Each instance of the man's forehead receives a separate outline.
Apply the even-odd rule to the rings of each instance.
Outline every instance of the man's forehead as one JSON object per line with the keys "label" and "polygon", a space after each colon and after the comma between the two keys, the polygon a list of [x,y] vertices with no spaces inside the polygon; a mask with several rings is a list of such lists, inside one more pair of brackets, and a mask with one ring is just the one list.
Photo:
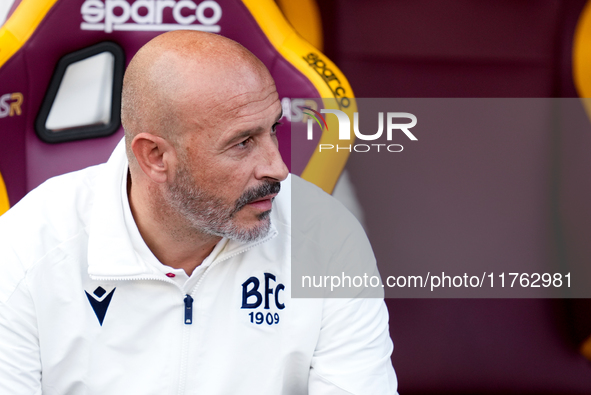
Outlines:
{"label": "man's forehead", "polygon": [[257,91],[243,92],[234,96],[229,97],[220,104],[219,107],[225,114],[240,117],[249,116],[255,113],[270,111],[277,106],[281,107],[279,101],[278,94],[274,86],[269,86]]}
{"label": "man's forehead", "polygon": [[230,100],[219,103],[213,100],[207,106],[200,111],[195,108],[192,116],[187,119],[192,126],[188,129],[196,130],[193,138],[215,140],[222,144],[228,142],[240,134],[250,135],[268,129],[281,117],[282,109],[277,92],[275,90],[267,92],[258,91],[258,95],[245,94]]}
{"label": "man's forehead", "polygon": [[229,107],[223,117],[226,122],[228,132],[236,130],[241,131],[250,128],[266,128],[270,126],[269,124],[275,123],[280,117],[282,112],[282,108],[276,92],[268,96],[263,100],[256,100],[249,102],[242,106]]}
{"label": "man's forehead", "polygon": [[202,115],[204,121],[212,121],[216,122],[224,119],[247,117],[262,112],[271,107],[276,106],[280,106],[279,98],[273,80],[263,83],[252,84],[248,86],[232,84],[220,85],[216,88],[210,86],[211,89],[196,91],[193,102],[195,105],[192,109],[197,116]]}

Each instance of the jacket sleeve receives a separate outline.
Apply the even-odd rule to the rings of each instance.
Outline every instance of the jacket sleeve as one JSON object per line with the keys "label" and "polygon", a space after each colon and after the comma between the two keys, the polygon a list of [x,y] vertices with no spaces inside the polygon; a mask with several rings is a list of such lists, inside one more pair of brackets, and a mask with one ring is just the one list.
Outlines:
{"label": "jacket sleeve", "polygon": [[367,394],[390,395],[397,393],[397,379],[390,358],[393,348],[389,333],[387,309],[382,299],[342,299],[325,299],[321,330],[312,361],[309,382],[309,395],[343,395],[348,394],[363,395]]}
{"label": "jacket sleeve", "polygon": [[0,394],[36,395],[41,394],[41,367],[37,323],[34,305],[28,289],[25,276],[19,264],[7,256],[6,251],[0,248],[0,382]]}
{"label": "jacket sleeve", "polygon": [[[308,395],[392,395],[397,393],[397,380],[390,358],[394,348],[389,334],[388,313],[383,299],[384,289],[380,281],[376,284],[372,279],[379,276],[376,260],[369,241],[361,224],[342,204],[316,187],[296,177],[292,177],[291,204],[291,215],[292,281],[292,297],[322,298],[322,311],[319,318],[319,330],[310,365],[308,388]],[[325,285],[305,287],[303,280],[305,276],[325,279]],[[364,279],[362,287],[355,284],[355,277]],[[332,279],[326,284],[326,278]]]}

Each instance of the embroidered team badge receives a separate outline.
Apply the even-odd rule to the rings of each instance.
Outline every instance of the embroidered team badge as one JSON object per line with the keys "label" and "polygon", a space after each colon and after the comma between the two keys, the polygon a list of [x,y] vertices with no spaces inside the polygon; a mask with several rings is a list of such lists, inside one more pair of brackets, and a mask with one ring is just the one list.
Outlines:
{"label": "embroidered team badge", "polygon": [[260,325],[265,324],[269,326],[280,324],[280,311],[285,309],[284,296],[285,285],[278,282],[276,276],[271,273],[264,273],[264,278],[263,282],[255,276],[248,278],[242,285],[242,302],[241,309],[248,309],[249,322],[253,324]]}
{"label": "embroidered team badge", "polygon": [[95,314],[101,326],[102,326],[105,316],[113,295],[116,288],[114,288],[108,293],[103,287],[99,286],[90,294],[85,290],[86,295]]}

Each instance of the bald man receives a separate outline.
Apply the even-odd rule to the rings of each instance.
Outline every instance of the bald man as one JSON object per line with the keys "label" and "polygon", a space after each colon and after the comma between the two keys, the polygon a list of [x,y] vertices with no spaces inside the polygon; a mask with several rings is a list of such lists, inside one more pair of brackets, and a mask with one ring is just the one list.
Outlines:
{"label": "bald man", "polygon": [[[390,360],[393,345],[388,334],[388,316],[382,299],[291,299],[291,234],[305,234],[306,247],[326,246],[327,252],[310,258],[317,267],[330,264],[319,256],[352,255],[375,266],[373,255],[359,224],[338,203],[318,189],[289,173],[278,152],[275,128],[283,114],[274,82],[264,65],[241,45],[220,36],[201,32],[178,31],[162,34],[143,47],[131,61],[124,79],[121,116],[126,135],[107,163],[51,179],[29,194],[0,219],[0,394],[307,394],[394,394],[397,384]],[[330,214],[321,220],[312,215],[300,219],[305,229],[291,228],[291,187],[304,191],[304,204]],[[335,227],[346,230],[344,240],[323,244]],[[350,240],[362,240],[353,251]]]}

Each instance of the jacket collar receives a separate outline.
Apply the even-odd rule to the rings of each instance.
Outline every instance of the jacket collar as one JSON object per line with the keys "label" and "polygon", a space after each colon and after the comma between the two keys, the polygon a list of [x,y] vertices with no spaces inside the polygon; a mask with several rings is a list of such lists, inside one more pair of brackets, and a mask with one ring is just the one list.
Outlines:
{"label": "jacket collar", "polygon": [[[106,164],[104,164],[95,184],[94,202],[91,214],[91,220],[88,230],[88,272],[91,277],[115,278],[128,279],[163,276],[162,272],[140,259],[133,247],[124,219],[124,204],[128,204],[126,187],[128,168],[124,139],[119,142]],[[216,260],[222,260],[230,256],[236,255],[275,237],[278,233],[273,223],[275,207],[271,214],[272,219],[270,232],[264,239],[250,243],[244,243],[233,241],[228,242]]]}

